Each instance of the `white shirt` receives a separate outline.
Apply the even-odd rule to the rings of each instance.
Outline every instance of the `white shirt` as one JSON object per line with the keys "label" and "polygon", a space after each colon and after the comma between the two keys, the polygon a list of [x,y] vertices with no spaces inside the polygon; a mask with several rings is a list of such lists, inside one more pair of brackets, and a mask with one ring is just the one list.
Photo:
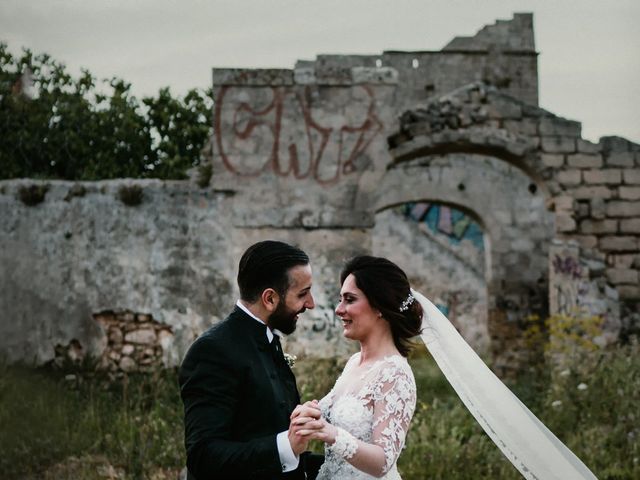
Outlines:
{"label": "white shirt", "polygon": [[[287,472],[297,469],[299,462],[299,457],[295,455],[288,440],[288,431],[277,433],[277,447],[283,472]],[[269,343],[271,343],[274,337],[274,332],[267,326],[265,322],[256,316],[239,300],[235,304],[248,315],[252,318],[266,326],[266,333]],[[281,336],[279,331],[275,330],[275,334]]]}

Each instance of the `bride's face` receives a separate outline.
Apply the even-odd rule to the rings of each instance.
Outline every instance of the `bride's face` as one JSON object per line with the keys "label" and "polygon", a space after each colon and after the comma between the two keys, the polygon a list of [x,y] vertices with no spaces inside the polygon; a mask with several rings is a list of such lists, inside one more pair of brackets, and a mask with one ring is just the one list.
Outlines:
{"label": "bride's face", "polygon": [[381,326],[381,322],[384,322],[378,311],[372,308],[368,300],[362,291],[356,286],[355,277],[350,274],[345,280],[342,286],[340,294],[340,301],[335,310],[337,315],[342,319],[344,328],[343,335],[347,338],[355,340],[361,340],[367,337],[373,331]]}

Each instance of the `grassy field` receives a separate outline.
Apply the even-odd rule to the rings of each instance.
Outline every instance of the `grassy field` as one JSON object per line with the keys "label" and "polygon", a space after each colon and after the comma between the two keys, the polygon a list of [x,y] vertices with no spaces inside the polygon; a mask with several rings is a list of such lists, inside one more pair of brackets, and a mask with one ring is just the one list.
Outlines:
{"label": "grassy field", "polygon": [[[134,375],[112,384],[87,370],[77,371],[73,379],[65,372],[0,366],[0,470],[3,479],[154,479],[175,479],[184,464],[182,413],[175,370],[168,370],[149,375]],[[635,343],[605,351],[586,352],[556,368],[535,366],[510,385],[520,398],[602,479],[640,479],[640,450],[638,412],[640,401],[640,348]],[[429,356],[422,354],[410,358],[417,381],[419,401],[405,448],[398,466],[404,479],[518,479],[520,475],[502,456],[461,403]],[[304,399],[319,397],[329,389],[342,365],[337,361],[300,359],[294,368]]]}

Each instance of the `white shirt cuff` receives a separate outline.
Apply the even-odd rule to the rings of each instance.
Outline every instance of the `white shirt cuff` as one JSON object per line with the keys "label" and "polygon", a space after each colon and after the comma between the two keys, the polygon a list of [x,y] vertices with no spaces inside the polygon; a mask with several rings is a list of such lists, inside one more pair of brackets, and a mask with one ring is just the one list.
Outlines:
{"label": "white shirt cuff", "polygon": [[292,449],[288,439],[288,431],[285,431],[278,434],[276,438],[278,451],[283,472],[288,472],[294,470],[298,467],[299,461],[299,457],[295,455]]}

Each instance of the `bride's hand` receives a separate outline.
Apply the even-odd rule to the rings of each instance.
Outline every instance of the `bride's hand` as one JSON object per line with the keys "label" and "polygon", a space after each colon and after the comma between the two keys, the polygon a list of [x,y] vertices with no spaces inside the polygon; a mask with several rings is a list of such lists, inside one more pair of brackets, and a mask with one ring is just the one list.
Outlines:
{"label": "bride's hand", "polygon": [[317,439],[331,445],[335,443],[337,433],[337,429],[323,418],[315,419],[307,417],[299,417],[290,422],[296,427],[296,435],[305,437],[309,440],[313,439]]}
{"label": "bride's hand", "polygon": [[310,417],[316,419],[320,418],[321,412],[318,401],[314,399],[315,400],[308,401],[301,405],[296,406],[289,419],[292,420],[300,416],[305,417]]}

